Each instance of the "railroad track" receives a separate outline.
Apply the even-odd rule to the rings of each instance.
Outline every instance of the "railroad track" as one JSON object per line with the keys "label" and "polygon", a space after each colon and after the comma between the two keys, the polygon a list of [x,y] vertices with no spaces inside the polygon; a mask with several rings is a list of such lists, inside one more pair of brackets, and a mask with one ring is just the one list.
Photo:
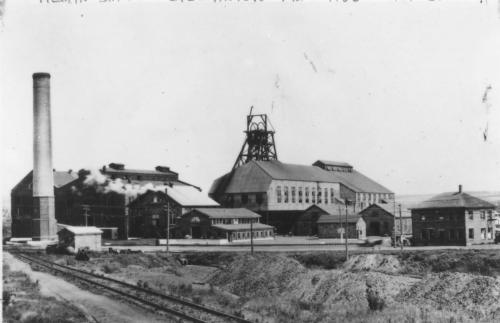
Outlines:
{"label": "railroad track", "polygon": [[162,312],[164,312],[187,321],[199,323],[216,322],[238,322],[251,323],[240,317],[229,314],[207,307],[203,306],[187,300],[137,286],[112,278],[99,275],[83,270],[59,264],[42,259],[38,257],[19,252],[11,253],[22,261],[31,265],[34,264],[46,268],[51,271],[56,272],[76,280],[84,282],[98,287],[109,292],[122,296],[135,302]]}

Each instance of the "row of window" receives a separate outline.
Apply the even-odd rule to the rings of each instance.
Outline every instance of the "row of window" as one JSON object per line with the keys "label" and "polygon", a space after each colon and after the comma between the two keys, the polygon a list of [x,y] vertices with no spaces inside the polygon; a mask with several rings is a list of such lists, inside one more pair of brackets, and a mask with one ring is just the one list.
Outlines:
{"label": "row of window", "polygon": [[381,200],[387,200],[385,201],[392,199],[392,194],[388,193],[359,193],[359,199],[360,201],[371,202],[369,201],[376,203],[381,202]]}
{"label": "row of window", "polygon": [[256,223],[260,222],[258,220],[258,219],[247,218],[231,219],[226,219],[221,218],[217,219],[212,219],[211,221],[212,225],[223,224],[250,224],[251,222]]}
{"label": "row of window", "polygon": [[335,196],[334,189],[322,188],[297,187],[293,187],[283,186],[283,192],[281,186],[277,186],[276,189],[277,203],[323,203],[328,204],[328,202],[333,203]]}
{"label": "row of window", "polygon": [[[483,210],[482,209],[479,213],[481,221],[486,219],[486,216],[487,214],[490,219],[492,216],[492,210],[487,210],[489,211]],[[468,212],[468,216],[469,220],[473,220],[474,218],[474,214],[472,210],[469,210]]]}
{"label": "row of window", "polygon": [[[492,228],[481,228],[480,231],[480,239],[492,239],[493,237],[493,232]],[[474,239],[474,228],[470,228],[468,231],[468,238],[470,239]]]}
{"label": "row of window", "polygon": [[[425,229],[420,232],[420,236],[421,240],[432,240],[438,239],[442,241],[456,241],[463,240],[464,233],[463,229],[436,230],[429,229]],[[493,239],[493,232],[492,228],[480,228],[480,239]],[[468,239],[475,239],[475,231],[473,227],[468,230]]]}
{"label": "row of window", "polygon": [[[232,240],[241,240],[250,239],[251,237],[251,233],[249,232],[236,232],[232,233]],[[260,238],[270,237],[272,236],[272,232],[269,230],[266,230],[262,231],[253,231],[253,238],[257,238],[262,237]]]}

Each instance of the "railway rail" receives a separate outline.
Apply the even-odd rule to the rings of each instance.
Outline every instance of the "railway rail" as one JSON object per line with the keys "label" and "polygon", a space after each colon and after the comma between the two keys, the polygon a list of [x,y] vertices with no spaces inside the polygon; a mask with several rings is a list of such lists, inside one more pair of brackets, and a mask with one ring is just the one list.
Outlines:
{"label": "railway rail", "polygon": [[11,253],[20,260],[29,264],[34,264],[46,268],[51,271],[56,272],[76,280],[81,281],[96,286],[114,294],[118,294],[135,302],[182,319],[187,321],[199,323],[214,322],[234,322],[251,323],[249,321],[237,316],[226,313],[177,297],[127,283],[110,277],[98,275],[87,271],[55,263],[35,256],[20,252]]}

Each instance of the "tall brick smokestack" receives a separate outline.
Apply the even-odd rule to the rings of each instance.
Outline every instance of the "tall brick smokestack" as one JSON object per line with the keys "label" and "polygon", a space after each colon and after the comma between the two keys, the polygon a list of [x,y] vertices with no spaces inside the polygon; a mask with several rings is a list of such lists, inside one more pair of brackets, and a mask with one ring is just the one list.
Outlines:
{"label": "tall brick smokestack", "polygon": [[33,176],[33,195],[34,205],[32,235],[33,239],[40,240],[56,239],[56,226],[54,200],[54,181],[52,163],[51,115],[50,108],[50,74],[46,73],[35,73],[33,76],[33,102],[34,124],[33,151],[34,155]]}

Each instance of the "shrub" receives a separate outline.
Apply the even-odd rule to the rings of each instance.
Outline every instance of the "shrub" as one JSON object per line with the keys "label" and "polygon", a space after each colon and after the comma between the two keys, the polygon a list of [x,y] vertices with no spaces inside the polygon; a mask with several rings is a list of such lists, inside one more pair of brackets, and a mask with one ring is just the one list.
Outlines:
{"label": "shrub", "polygon": [[103,265],[102,270],[103,272],[107,273],[107,274],[116,272],[120,271],[120,265],[114,262],[111,263]]}

